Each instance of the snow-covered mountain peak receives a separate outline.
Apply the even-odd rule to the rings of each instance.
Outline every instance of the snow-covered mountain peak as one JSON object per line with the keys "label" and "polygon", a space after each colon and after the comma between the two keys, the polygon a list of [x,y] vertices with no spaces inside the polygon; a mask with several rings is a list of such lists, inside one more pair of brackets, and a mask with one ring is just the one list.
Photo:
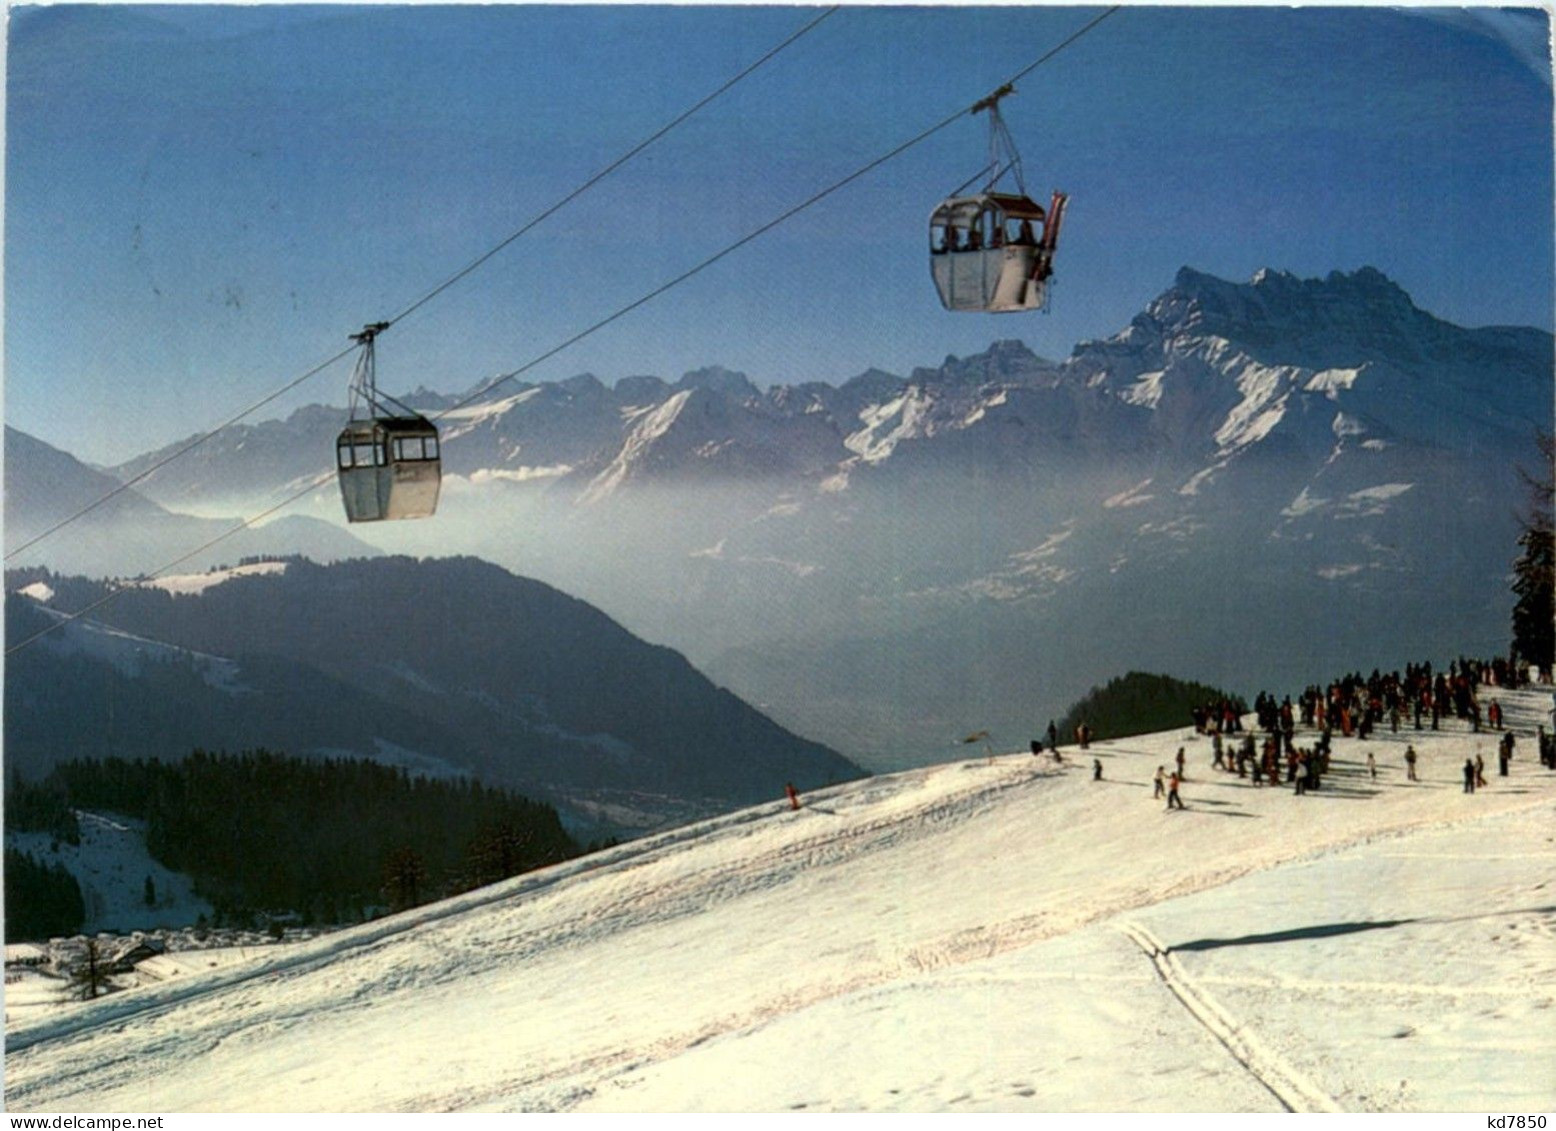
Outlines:
{"label": "snow-covered mountain peak", "polygon": [[1054,363],[1037,355],[1019,340],[1002,340],[994,342],[986,351],[963,358],[948,354],[939,368],[918,367],[909,376],[910,383],[927,387],[993,384],[1026,385],[1052,374],[1056,367]]}
{"label": "snow-covered mountain peak", "polygon": [[1177,274],[1173,286],[1152,302],[1133,328],[1138,336],[1151,329],[1168,339],[1190,336],[1217,336],[1260,352],[1265,363],[1305,364],[1315,369],[1357,364],[1366,357],[1380,355],[1415,364],[1430,354],[1432,344],[1452,328],[1416,307],[1402,287],[1375,268],[1365,267],[1349,273],[1336,271],[1321,279],[1304,279],[1287,272],[1263,268],[1247,284],[1233,283],[1184,266]]}

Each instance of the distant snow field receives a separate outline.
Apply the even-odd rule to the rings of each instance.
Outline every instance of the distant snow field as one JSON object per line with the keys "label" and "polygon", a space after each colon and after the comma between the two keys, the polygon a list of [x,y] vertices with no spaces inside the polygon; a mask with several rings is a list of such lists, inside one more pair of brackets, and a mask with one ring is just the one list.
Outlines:
{"label": "distant snow field", "polygon": [[[1066,749],[1064,764],[1022,753],[949,764],[856,782],[807,795],[796,813],[782,800],[621,846],[435,905],[53,1015],[34,1014],[7,1032],[6,1103],[11,1110],[254,1110],[1549,1111],[1556,1103],[1556,773],[1537,764],[1532,731],[1550,723],[1551,694],[1494,692],[1521,737],[1509,777],[1496,774],[1496,733],[1406,731],[1335,741],[1334,771],[1305,798],[1212,769],[1209,741],[1185,730]],[[1182,745],[1187,756],[1186,812],[1165,812],[1150,779]],[[1460,767],[1478,751],[1486,758],[1489,788],[1465,795]],[[1404,780],[1405,743],[1420,752],[1420,783]]]}

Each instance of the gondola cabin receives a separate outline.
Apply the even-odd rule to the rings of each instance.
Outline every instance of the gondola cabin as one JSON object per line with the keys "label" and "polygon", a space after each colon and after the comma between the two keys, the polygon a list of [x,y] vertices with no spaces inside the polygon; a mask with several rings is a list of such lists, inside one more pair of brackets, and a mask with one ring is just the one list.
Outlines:
{"label": "gondola cabin", "polygon": [[350,421],[337,439],[338,478],[349,523],[428,517],[435,512],[440,491],[441,469],[438,434],[434,425],[420,415],[380,416]]}
{"label": "gondola cabin", "polygon": [[1040,309],[1046,305],[1054,248],[1067,197],[1057,191],[1047,211],[1023,194],[986,192],[944,200],[933,212],[930,221],[931,273],[944,308],[955,311],[1009,312]]}

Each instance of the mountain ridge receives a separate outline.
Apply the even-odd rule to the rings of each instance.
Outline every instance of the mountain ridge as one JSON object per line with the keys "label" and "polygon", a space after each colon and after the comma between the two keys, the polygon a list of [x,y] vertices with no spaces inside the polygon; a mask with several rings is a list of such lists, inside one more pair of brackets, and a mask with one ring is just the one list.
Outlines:
{"label": "mountain ridge", "polygon": [[[631,483],[678,477],[789,478],[813,484],[854,467],[870,423],[898,400],[948,398],[945,414],[903,429],[898,439],[925,439],[928,426],[941,438],[969,429],[982,436],[981,420],[1018,390],[1050,392],[1060,400],[1035,403],[1026,423],[1048,419],[1055,403],[1067,404],[1082,432],[1130,432],[1129,408],[1157,408],[1161,389],[1184,385],[1190,398],[1213,393],[1214,407],[1186,417],[1161,416],[1146,432],[1171,433],[1178,451],[1193,437],[1184,430],[1229,427],[1234,365],[1305,370],[1307,378],[1356,369],[1374,380],[1386,370],[1420,382],[1424,368],[1472,381],[1482,372],[1528,371],[1550,357],[1550,334],[1530,327],[1458,328],[1420,309],[1396,282],[1369,266],[1312,280],[1265,268],[1248,283],[1233,283],[1188,267],[1118,335],[1078,343],[1065,362],[1048,361],[1017,340],[997,340],[980,353],[915,368],[905,377],[874,368],[834,385],[817,379],[760,388],[745,374],[715,365],[689,371],[673,382],[657,376],[626,376],[609,385],[589,373],[559,381],[497,386],[448,415],[444,468],[453,474],[523,481],[591,503]],[[324,406],[306,406],[282,421],[236,426],[186,471],[175,464],[142,485],[152,499],[188,502],[195,489],[237,491],[236,479],[280,490],[320,462],[336,422]],[[1475,382],[1506,423],[1527,417],[1495,383]],[[166,455],[171,446],[113,467],[114,475],[132,476]],[[1346,400],[1354,379],[1322,389],[1331,400]],[[427,393],[425,411],[448,406],[457,398]],[[1130,387],[1160,369],[1155,387]],[[878,452],[869,462],[879,470],[893,453]],[[1050,428],[1043,442],[1063,440],[1064,429]],[[1088,400],[1081,389],[1103,390]]]}
{"label": "mountain ridge", "polygon": [[[384,556],[323,565],[293,557],[274,569],[250,569],[122,587],[115,600],[12,657],[7,682],[6,746],[14,761],[37,775],[72,734],[96,756],[177,757],[194,748],[268,748],[318,755],[345,750],[364,757],[530,789],[581,808],[595,795],[662,794],[674,808],[705,812],[780,794],[786,780],[811,785],[858,776],[859,769],[829,749],[791,734],[693,669],[677,651],[640,640],[587,603],[473,557],[427,561]],[[101,585],[29,574],[11,576],[7,633],[14,638],[92,601]]]}
{"label": "mountain ridge", "polygon": [[[869,369],[837,385],[803,379],[761,390],[735,371],[712,367],[674,381],[645,375],[494,388],[443,418],[445,491],[435,520],[353,530],[391,553],[473,553],[581,596],[642,636],[665,642],[793,728],[881,766],[928,756],[951,735],[988,728],[1019,734],[1057,714],[1091,684],[1131,667],[1194,672],[1246,697],[1296,671],[1296,650],[1364,651],[1375,632],[1390,632],[1397,651],[1428,652],[1471,641],[1482,652],[1505,649],[1520,467],[1539,463],[1533,435],[1552,407],[1552,335],[1534,328],[1458,328],[1420,309],[1398,285],[1371,268],[1309,280],[1270,270],[1238,283],[1188,269],[1114,336],[1081,343],[1057,364],[1010,340],[903,375]],[[284,495],[287,476],[249,481],[237,430],[228,449],[174,462],[154,498],[246,490],[255,508]],[[309,434],[266,440],[297,474],[318,471],[334,440],[321,409]],[[1312,609],[1327,609],[1325,638],[1311,641]]]}

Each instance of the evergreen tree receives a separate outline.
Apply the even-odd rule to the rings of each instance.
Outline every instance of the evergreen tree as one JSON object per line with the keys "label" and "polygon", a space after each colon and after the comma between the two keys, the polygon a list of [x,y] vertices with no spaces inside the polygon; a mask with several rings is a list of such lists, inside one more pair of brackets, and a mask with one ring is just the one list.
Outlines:
{"label": "evergreen tree", "polygon": [[1184,725],[1190,721],[1192,708],[1228,702],[1239,715],[1247,711],[1243,699],[1212,686],[1182,681],[1166,675],[1131,672],[1112,680],[1103,688],[1094,687],[1088,694],[1071,706],[1057,728],[1061,745],[1069,741],[1079,723],[1086,722],[1092,729],[1094,738],[1116,738],[1152,733]]}
{"label": "evergreen tree", "polygon": [[426,878],[426,869],[421,857],[410,847],[401,847],[390,854],[385,866],[385,894],[393,910],[403,910],[419,905]]}
{"label": "evergreen tree", "polygon": [[1529,509],[1523,517],[1523,528],[1518,541],[1523,551],[1514,563],[1512,588],[1517,597],[1512,616],[1512,644],[1515,655],[1549,672],[1556,657],[1556,519],[1553,515],[1553,498],[1556,494],[1556,435],[1542,430],[1537,436],[1542,464],[1537,474],[1519,469],[1529,492]]}
{"label": "evergreen tree", "polygon": [[[578,854],[553,807],[467,780],[439,781],[412,777],[403,770],[360,760],[297,759],[260,749],[232,755],[197,750],[180,762],[105,760],[74,761],[60,765],[43,785],[78,808],[106,810],[145,820],[147,850],[163,867],[190,874],[197,894],[211,903],[218,923],[237,926],[281,911],[330,922],[361,919],[361,908],[386,902],[405,908]],[[154,880],[142,889],[148,904],[155,902]]]}
{"label": "evergreen tree", "polygon": [[7,942],[44,939],[77,933],[85,919],[84,901],[78,882],[64,866],[42,864],[29,855],[8,848],[4,854],[4,900],[5,938]]}
{"label": "evergreen tree", "polygon": [[79,823],[61,783],[51,780],[36,784],[28,783],[14,767],[7,780],[4,802],[7,829],[19,832],[49,832],[56,840],[73,845],[80,845]]}

